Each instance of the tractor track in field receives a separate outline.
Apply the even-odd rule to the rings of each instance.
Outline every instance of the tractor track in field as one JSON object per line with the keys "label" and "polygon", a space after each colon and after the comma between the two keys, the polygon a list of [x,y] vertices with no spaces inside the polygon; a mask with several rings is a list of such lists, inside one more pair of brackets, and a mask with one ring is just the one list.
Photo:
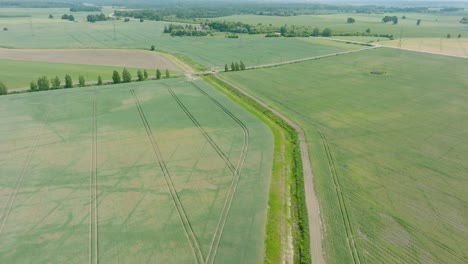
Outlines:
{"label": "tractor track in field", "polygon": [[27,155],[25,163],[22,168],[21,172],[17,178],[14,189],[13,191],[9,193],[6,205],[3,209],[0,215],[0,236],[2,233],[5,225],[11,212],[11,210],[16,199],[17,194],[22,184],[27,170],[31,164],[32,158],[37,148],[38,142],[43,129],[45,128],[48,122],[49,117],[49,113],[47,113],[42,123],[40,128],[39,128],[34,136],[33,142],[31,143],[30,150]]}
{"label": "tractor track in field", "polygon": [[335,163],[327,140],[325,135],[316,127],[316,129],[322,140],[322,143],[326,153],[327,159],[329,166],[330,173],[331,173],[340,208],[340,212],[345,230],[346,234],[348,247],[351,252],[352,259],[354,264],[361,264],[360,257],[359,252],[358,252],[354,237],[354,232],[350,222],[349,216],[345,201],[341,190],[340,183],[337,176]]}
{"label": "tractor track in field", "polygon": [[249,143],[248,139],[249,137],[249,133],[248,129],[245,124],[214,98],[206,92],[193,82],[190,83],[201,93],[209,99],[215,104],[232,119],[242,128],[244,136],[244,143],[242,149],[242,154],[239,160],[235,171],[233,180],[230,188],[230,192],[223,208],[223,212],[222,216],[219,221],[216,229],[218,232],[215,236],[210,246],[209,254],[207,258],[207,263],[214,263],[221,238],[227,218],[234,196],[240,177],[240,171],[245,161],[247,150]]}
{"label": "tractor track in field", "polygon": [[192,83],[193,86],[205,96],[213,102],[225,113],[235,121],[243,129],[244,141],[242,148],[242,152],[237,167],[233,165],[227,156],[216,143],[203,128],[195,117],[190,112],[180,100],[170,87],[168,90],[174,99],[182,109],[184,112],[200,131],[213,148],[225,162],[231,172],[233,177],[225,203],[223,207],[220,219],[219,219],[213,239],[209,249],[205,263],[213,263],[216,257],[217,250],[231,206],[234,195],[235,194],[240,177],[240,171],[245,161],[248,145],[248,141],[249,133],[247,128],[244,123],[240,120],[220,103],[200,88],[196,84]]}
{"label": "tractor track in field", "polygon": [[197,263],[206,263],[203,255],[198,241],[195,235],[191,225],[181,202],[176,190],[170,174],[165,161],[163,158],[161,151],[148,122],[142,108],[139,100],[133,88],[130,91],[134,99],[137,110],[145,128],[146,133],[151,144],[154,154],[156,155],[157,161],[160,167],[173,202],[175,206],[178,213],[179,218],[182,224],[186,236],[191,247],[194,258]]}
{"label": "tractor track in field", "polygon": [[96,98],[96,94],[94,94],[93,102],[92,119],[92,136],[91,161],[90,184],[90,200],[89,217],[90,215],[89,224],[89,264],[95,264],[99,263],[98,246],[98,214],[97,191],[97,119],[96,115],[97,109]]}

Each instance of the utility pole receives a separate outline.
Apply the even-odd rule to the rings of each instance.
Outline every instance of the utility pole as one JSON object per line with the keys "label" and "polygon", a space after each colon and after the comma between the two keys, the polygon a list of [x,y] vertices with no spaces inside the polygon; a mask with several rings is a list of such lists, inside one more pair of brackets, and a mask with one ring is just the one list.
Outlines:
{"label": "utility pole", "polygon": [[113,19],[113,39],[116,40],[116,32],[115,23],[115,19]]}
{"label": "utility pole", "polygon": [[33,36],[35,36],[33,28],[31,16],[29,19],[30,23],[30,28],[32,37]]}

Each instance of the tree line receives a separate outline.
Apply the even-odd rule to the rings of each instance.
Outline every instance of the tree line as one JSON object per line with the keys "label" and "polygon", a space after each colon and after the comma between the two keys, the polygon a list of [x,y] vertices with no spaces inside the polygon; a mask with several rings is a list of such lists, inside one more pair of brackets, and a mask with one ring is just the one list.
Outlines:
{"label": "tree line", "polygon": [[172,24],[166,25],[164,27],[163,33],[168,33],[172,36],[206,36],[211,33],[201,27],[200,28],[194,25],[188,24],[184,26],[185,25],[174,24],[170,23]]}
{"label": "tree line", "polygon": [[99,21],[106,21],[108,19],[102,12],[101,14],[97,15],[99,14],[93,14],[87,15],[87,22],[89,22],[93,23]]}
{"label": "tree line", "polygon": [[238,62],[232,62],[230,66],[231,67],[230,70],[228,64],[225,64],[225,72],[228,72],[229,70],[234,71],[241,71],[246,70],[246,67],[243,61]]}
{"label": "tree line", "polygon": [[214,21],[201,23],[199,27],[191,25],[168,24],[164,28],[163,33],[171,34],[171,36],[202,36],[213,35],[213,31],[231,33],[226,35],[226,38],[238,38],[238,33],[255,34],[265,34],[265,37],[316,37],[320,36],[324,37],[339,36],[367,36],[382,37],[390,39],[395,37],[391,34],[385,34],[371,33],[369,28],[362,32],[336,32],[329,28],[320,29],[316,27],[306,26],[284,25],[280,27],[270,25],[264,25],[261,23],[254,25],[247,24],[240,22]]}
{"label": "tree line", "polygon": [[81,5],[77,5],[72,7],[71,7],[69,11],[72,12],[100,12],[102,11],[102,7],[98,6]]}
{"label": "tree line", "polygon": [[[35,80],[31,81],[29,87],[31,92],[50,90],[66,88],[83,87],[87,86],[85,78],[83,75],[79,75],[77,84],[74,83],[71,76],[68,73],[64,78],[64,82],[62,85],[62,80],[58,76],[49,79],[47,76],[42,76]],[[119,71],[114,70],[112,74],[112,81],[110,82],[104,83],[102,77],[98,75],[97,82],[89,85],[103,85],[110,84],[129,83],[133,81],[131,73],[125,67],[120,75]],[[157,80],[162,78],[163,73],[160,69],[156,69],[154,77],[151,79],[146,69],[142,70],[140,68],[137,72],[136,81],[142,81],[150,79]],[[0,81],[0,95],[4,95],[8,94],[8,90],[5,84]],[[164,78],[170,78],[170,72],[167,68],[164,73]]]}

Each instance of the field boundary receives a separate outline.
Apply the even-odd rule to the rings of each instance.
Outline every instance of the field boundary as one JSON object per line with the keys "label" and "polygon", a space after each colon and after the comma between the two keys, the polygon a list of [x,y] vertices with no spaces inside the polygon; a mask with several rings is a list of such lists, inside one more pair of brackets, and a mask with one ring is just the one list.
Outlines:
{"label": "field boundary", "polygon": [[[204,78],[209,82],[215,84],[219,90],[226,94],[239,100],[245,105],[250,106],[247,109],[265,121],[265,119],[273,123],[287,133],[292,138],[286,142],[291,145],[293,153],[291,165],[293,169],[292,175],[294,182],[292,185],[294,201],[292,206],[295,208],[295,215],[297,215],[297,220],[296,233],[294,245],[294,261],[298,263],[311,263],[311,254],[313,263],[325,263],[322,247],[322,241],[320,219],[316,222],[312,221],[308,216],[312,210],[309,202],[305,205],[305,201],[309,195],[305,190],[305,177],[303,173],[307,168],[302,166],[301,152],[302,150],[300,140],[294,128],[267,105],[261,101],[234,86],[231,86],[229,82],[225,82],[222,78],[216,75],[209,75]],[[309,226],[313,226],[314,238],[313,242],[309,234]],[[310,169],[310,162],[307,160],[308,166]],[[316,200],[316,205],[318,210],[318,201]],[[318,213],[317,209],[312,213]],[[312,184],[311,181],[306,184]]]}
{"label": "field boundary", "polygon": [[205,263],[205,259],[202,252],[198,241],[195,235],[176,190],[170,174],[157,142],[154,137],[154,135],[144,113],[139,100],[133,88],[129,91],[132,94],[137,110],[145,128],[146,133],[151,144],[152,148],[162,172],[167,186],[173,202],[175,206],[178,213],[179,218],[182,224],[186,236],[191,247],[194,258],[197,263]]}
{"label": "field boundary", "polygon": [[[313,186],[313,176],[311,163],[309,158],[308,147],[305,135],[305,133],[300,126],[295,123],[290,119],[256,97],[247,92],[241,88],[229,82],[217,75],[214,77],[224,82],[239,92],[262,106],[270,111],[289,125],[297,133],[300,155],[302,163],[302,171],[304,184],[303,187],[305,192],[306,210],[308,221],[308,227],[311,231],[309,233],[309,248],[313,264],[314,263],[325,263],[322,242],[323,237],[322,232],[319,206],[318,199]],[[333,56],[334,55],[329,55],[325,57]]]}

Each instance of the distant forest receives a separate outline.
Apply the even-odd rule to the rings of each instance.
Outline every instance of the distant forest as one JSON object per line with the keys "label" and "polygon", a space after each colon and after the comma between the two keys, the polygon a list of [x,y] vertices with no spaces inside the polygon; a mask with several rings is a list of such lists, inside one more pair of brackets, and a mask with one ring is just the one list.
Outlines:
{"label": "distant forest", "polygon": [[131,2],[119,0],[113,1],[86,1],[97,4],[94,6],[83,5],[78,1],[65,2],[59,1],[40,1],[36,0],[18,1],[4,1],[0,0],[0,7],[56,8],[70,8],[71,12],[86,11],[101,11],[101,6],[112,6],[116,8],[147,9],[143,11],[130,11],[126,12],[127,16],[152,20],[165,20],[169,17],[180,19],[215,18],[239,14],[250,14],[272,16],[289,16],[315,14],[321,14],[329,12],[381,13],[408,12],[426,13],[445,12],[456,12],[463,11],[463,8],[458,7],[446,6],[436,9],[426,6],[405,6],[395,7],[389,6],[367,5],[358,6],[331,4],[307,3],[263,3],[249,2],[207,1],[190,2],[170,1],[159,2],[145,1],[133,1]]}

